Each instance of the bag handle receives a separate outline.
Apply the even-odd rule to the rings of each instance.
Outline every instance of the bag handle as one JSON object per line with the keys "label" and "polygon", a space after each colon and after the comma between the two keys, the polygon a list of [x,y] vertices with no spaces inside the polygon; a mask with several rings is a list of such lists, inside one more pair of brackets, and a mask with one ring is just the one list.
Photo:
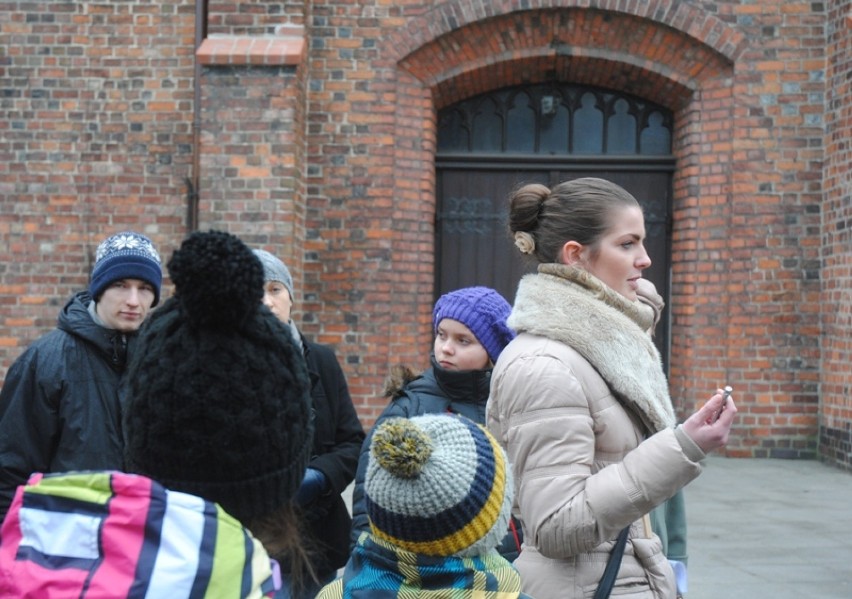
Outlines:
{"label": "bag handle", "polygon": [[623,554],[625,547],[630,527],[629,525],[620,532],[615,545],[612,550],[606,565],[605,570],[597,589],[592,599],[606,599],[609,597],[615,582],[622,559]]}

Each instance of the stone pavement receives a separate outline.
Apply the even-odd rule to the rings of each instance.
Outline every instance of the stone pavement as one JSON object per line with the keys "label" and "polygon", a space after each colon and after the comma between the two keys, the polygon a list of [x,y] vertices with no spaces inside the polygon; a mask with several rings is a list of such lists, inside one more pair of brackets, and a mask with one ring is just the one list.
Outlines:
{"label": "stone pavement", "polygon": [[815,461],[755,459],[736,459],[710,457],[703,474],[685,489],[688,520],[689,585],[688,599],[852,599],[852,473]]}

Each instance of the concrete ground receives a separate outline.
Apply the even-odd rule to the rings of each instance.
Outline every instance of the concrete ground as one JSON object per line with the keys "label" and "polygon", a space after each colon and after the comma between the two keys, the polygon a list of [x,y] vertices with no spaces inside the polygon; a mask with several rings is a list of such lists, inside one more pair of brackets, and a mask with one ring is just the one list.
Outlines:
{"label": "concrete ground", "polygon": [[688,513],[689,587],[688,599],[848,599],[852,598],[852,473],[813,461],[753,459],[731,459],[710,457],[705,472],[685,489]]}

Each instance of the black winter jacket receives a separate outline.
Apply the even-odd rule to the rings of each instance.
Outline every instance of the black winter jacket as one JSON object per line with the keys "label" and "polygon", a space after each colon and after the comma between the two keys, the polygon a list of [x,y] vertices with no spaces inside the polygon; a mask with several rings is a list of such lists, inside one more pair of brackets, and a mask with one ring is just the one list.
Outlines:
{"label": "black winter jacket", "polygon": [[[352,530],[350,536],[350,549],[354,549],[362,532],[369,531],[364,492],[364,485],[369,457],[369,447],[373,432],[382,421],[394,417],[412,417],[421,415],[450,412],[461,415],[484,426],[486,405],[489,394],[491,369],[467,371],[451,371],[441,368],[432,355],[431,367],[405,385],[399,394],[393,397],[379,417],[362,445],[355,480],[352,505],[353,513]],[[521,531],[517,525],[517,542],[513,532],[509,533],[498,550],[510,562],[517,556]]]}
{"label": "black winter jacket", "polygon": [[343,372],[332,349],[326,346],[307,341],[302,337],[306,361],[312,384],[311,396],[315,413],[315,426],[313,454],[307,467],[319,470],[325,475],[328,485],[326,492],[304,507],[314,549],[318,551],[312,563],[319,576],[324,577],[334,572],[345,564],[349,555],[348,538],[351,522],[349,512],[341,495],[354,478],[359,453],[365,434],[352,402]]}
{"label": "black winter jacket", "polygon": [[5,516],[18,485],[24,484],[33,472],[58,472],[74,470],[122,470],[123,464],[119,386],[135,336],[99,326],[87,311],[91,298],[87,292],[80,292],[70,299],[59,314],[57,328],[34,341],[8,370],[0,395],[0,521]]}

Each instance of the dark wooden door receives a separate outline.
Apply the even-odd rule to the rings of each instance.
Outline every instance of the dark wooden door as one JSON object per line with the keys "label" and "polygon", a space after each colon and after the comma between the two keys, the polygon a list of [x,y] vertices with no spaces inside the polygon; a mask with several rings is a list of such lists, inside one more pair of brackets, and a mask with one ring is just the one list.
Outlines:
{"label": "dark wooden door", "polygon": [[[538,182],[551,187],[563,181],[588,176],[607,178],[631,192],[642,205],[646,218],[647,248],[653,264],[644,274],[668,301],[670,278],[670,247],[671,181],[674,162],[670,154],[670,118],[658,108],[627,98],[635,104],[619,105],[623,98],[610,92],[591,92],[580,88],[566,87],[538,86],[519,93],[517,88],[484,98],[476,98],[446,109],[439,115],[439,150],[436,160],[437,205],[436,220],[436,296],[461,287],[480,284],[495,288],[511,303],[521,276],[537,267],[517,251],[507,228],[508,200],[511,191],[524,184]],[[552,131],[558,112],[549,122],[543,114],[546,95],[556,95],[564,112],[561,126],[565,131]],[[667,368],[668,361],[669,319],[665,312],[654,336]],[[519,105],[527,107],[521,125],[511,120]],[[601,106],[600,119],[589,119],[590,107]],[[656,123],[652,144],[645,130],[652,120]],[[575,143],[571,135],[583,135],[583,143]],[[478,120],[482,132],[477,132],[477,118],[483,114],[488,118]],[[597,105],[588,98],[603,98]]]}

